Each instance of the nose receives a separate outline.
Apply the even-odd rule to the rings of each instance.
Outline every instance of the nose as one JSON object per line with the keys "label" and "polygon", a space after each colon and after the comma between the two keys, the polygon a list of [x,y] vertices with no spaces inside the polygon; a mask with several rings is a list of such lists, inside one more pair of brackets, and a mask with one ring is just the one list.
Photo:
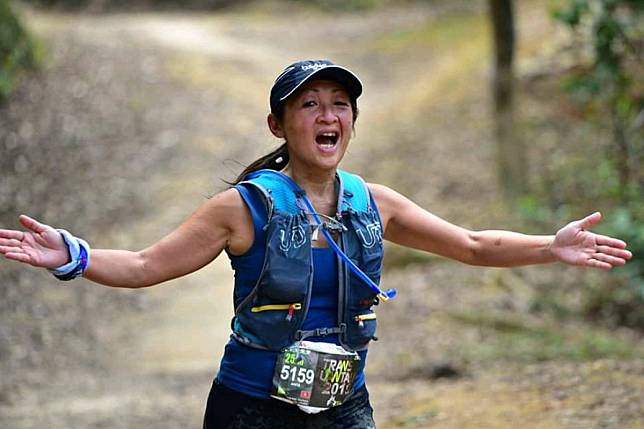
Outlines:
{"label": "nose", "polygon": [[338,120],[337,116],[334,111],[333,106],[325,103],[321,104],[318,117],[318,121],[322,123],[333,123]]}

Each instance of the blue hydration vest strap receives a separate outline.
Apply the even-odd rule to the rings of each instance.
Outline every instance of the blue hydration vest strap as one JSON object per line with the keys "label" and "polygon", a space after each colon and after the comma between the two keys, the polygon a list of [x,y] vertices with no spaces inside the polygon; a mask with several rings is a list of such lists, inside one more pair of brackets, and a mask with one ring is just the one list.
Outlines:
{"label": "blue hydration vest strap", "polygon": [[[362,281],[377,294],[379,299],[385,302],[393,298],[397,295],[396,289],[392,288],[384,291],[367,276],[340,248],[334,240],[328,230],[328,226],[322,222],[319,215],[303,190],[289,177],[281,173],[274,170],[264,169],[252,173],[247,176],[246,180],[252,179],[260,175],[264,175],[269,174],[287,184],[294,194],[301,196],[303,200],[318,226],[322,231],[329,245],[333,250]],[[343,179],[348,176],[343,175]],[[362,186],[366,186],[363,182]],[[340,192],[344,192],[341,188]],[[369,199],[367,195],[367,203]]]}

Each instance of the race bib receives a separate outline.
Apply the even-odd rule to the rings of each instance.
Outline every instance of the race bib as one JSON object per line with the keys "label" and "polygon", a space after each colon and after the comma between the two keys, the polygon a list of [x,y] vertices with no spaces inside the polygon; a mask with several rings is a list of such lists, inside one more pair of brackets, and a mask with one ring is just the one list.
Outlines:
{"label": "race bib", "polygon": [[338,405],[342,404],[351,393],[360,358],[357,353],[347,351],[335,344],[303,341],[283,350],[278,357],[273,378],[272,397],[297,405],[304,411],[310,413],[316,413]]}

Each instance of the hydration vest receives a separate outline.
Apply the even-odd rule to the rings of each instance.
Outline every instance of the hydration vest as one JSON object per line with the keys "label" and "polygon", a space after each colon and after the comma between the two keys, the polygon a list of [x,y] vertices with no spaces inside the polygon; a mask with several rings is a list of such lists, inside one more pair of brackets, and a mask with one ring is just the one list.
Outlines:
{"label": "hydration vest", "polygon": [[[250,293],[236,302],[235,315],[232,322],[233,336],[245,345],[266,350],[278,351],[306,337],[338,334],[340,345],[351,351],[365,350],[370,340],[375,339],[377,319],[371,307],[379,302],[377,295],[338,258],[338,326],[305,331],[301,330],[310,303],[313,278],[312,239],[318,226],[310,221],[310,214],[303,203],[306,196],[304,191],[287,176],[274,170],[260,170],[250,174],[234,187],[252,188],[260,193],[266,206],[267,217],[265,226],[266,240],[264,259],[261,273]],[[379,282],[382,268],[383,250],[382,229],[378,211],[365,183],[359,176],[338,170],[336,175],[338,188],[337,214],[335,218],[324,217],[324,227],[338,232],[338,246],[375,284]]]}

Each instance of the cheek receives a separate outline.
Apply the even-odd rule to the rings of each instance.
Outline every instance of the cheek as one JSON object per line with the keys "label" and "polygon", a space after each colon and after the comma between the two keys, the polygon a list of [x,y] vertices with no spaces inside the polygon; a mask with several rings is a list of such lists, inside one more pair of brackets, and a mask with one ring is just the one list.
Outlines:
{"label": "cheek", "polygon": [[349,117],[346,121],[343,121],[343,128],[344,134],[350,137],[352,134],[354,130],[353,118]]}
{"label": "cheek", "polygon": [[288,132],[287,136],[291,136],[293,138],[298,139],[302,139],[308,137],[311,133],[310,127],[303,126],[301,123],[300,126],[294,126],[289,129]]}
{"label": "cheek", "polygon": [[306,115],[301,114],[299,115],[293,115],[287,118],[286,123],[287,124],[286,129],[287,133],[300,135],[305,134],[313,129],[314,117],[313,119],[306,116]]}

